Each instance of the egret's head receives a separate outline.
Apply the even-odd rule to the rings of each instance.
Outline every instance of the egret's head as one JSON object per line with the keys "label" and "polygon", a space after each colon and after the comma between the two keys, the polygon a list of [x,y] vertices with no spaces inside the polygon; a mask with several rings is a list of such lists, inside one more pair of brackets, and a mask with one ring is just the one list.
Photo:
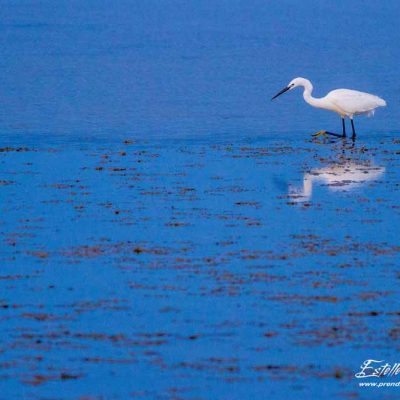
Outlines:
{"label": "egret's head", "polygon": [[272,100],[284,93],[297,87],[301,86],[305,87],[305,86],[309,81],[303,78],[299,77],[294,79],[288,84],[288,85],[274,96],[271,100]]}
{"label": "egret's head", "polygon": [[304,83],[305,79],[299,77],[294,79],[288,84],[289,90],[290,90],[296,87],[300,86],[304,86]]}

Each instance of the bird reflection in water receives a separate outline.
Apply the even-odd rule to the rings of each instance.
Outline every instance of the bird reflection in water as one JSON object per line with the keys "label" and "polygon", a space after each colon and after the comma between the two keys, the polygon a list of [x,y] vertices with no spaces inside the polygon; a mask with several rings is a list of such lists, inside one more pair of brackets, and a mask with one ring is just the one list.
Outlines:
{"label": "bird reflection in water", "polygon": [[313,192],[313,186],[316,184],[323,186],[328,186],[330,192],[350,191],[361,187],[366,184],[380,179],[385,174],[385,167],[376,165],[372,160],[356,160],[341,154],[338,160],[320,168],[316,168],[304,173],[302,185],[297,186],[293,185],[289,185],[289,197],[292,201],[299,202],[305,202],[311,200]]}

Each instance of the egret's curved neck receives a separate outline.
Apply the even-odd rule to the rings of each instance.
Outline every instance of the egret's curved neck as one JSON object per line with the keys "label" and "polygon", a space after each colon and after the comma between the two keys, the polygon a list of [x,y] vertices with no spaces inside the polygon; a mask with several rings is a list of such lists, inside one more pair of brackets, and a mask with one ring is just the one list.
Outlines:
{"label": "egret's curved neck", "polygon": [[314,107],[323,108],[323,98],[316,98],[312,96],[313,86],[309,80],[304,79],[303,87],[304,87],[303,97],[306,102]]}

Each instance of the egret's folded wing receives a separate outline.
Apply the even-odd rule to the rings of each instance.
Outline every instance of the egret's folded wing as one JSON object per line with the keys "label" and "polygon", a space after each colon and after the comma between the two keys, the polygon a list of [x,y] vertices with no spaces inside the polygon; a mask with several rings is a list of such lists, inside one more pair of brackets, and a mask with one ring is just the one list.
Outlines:
{"label": "egret's folded wing", "polygon": [[345,89],[338,89],[330,92],[327,96],[331,102],[344,111],[349,114],[364,113],[369,112],[376,108],[380,106],[385,106],[386,102],[382,99],[377,96],[370,94],[358,91]]}

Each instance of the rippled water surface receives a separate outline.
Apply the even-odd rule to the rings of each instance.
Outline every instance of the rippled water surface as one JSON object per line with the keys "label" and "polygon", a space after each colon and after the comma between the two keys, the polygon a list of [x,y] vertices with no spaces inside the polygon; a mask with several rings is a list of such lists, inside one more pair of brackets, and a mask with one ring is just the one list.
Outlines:
{"label": "rippled water surface", "polygon": [[[0,205],[0,399],[192,399],[398,399],[399,388],[360,388],[354,375],[367,358],[399,363],[400,320],[399,298],[400,149],[397,68],[399,7],[396,1],[312,2],[222,1],[212,2],[145,1],[4,2],[1,9],[0,110]],[[356,141],[309,136],[319,129],[339,130],[339,118],[304,104],[300,93],[289,93],[272,104],[269,97],[299,74],[312,79],[319,94],[341,86],[374,92],[388,100],[388,107],[378,111],[374,119],[356,119],[359,134]]]}

